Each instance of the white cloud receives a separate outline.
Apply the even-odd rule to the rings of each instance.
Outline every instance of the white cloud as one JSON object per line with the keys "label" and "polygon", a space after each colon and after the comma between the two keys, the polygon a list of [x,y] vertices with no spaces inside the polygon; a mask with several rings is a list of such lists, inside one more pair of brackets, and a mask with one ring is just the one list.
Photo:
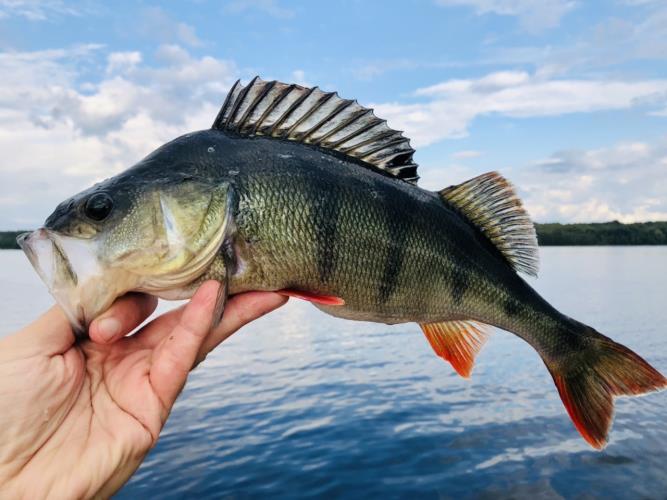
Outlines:
{"label": "white cloud", "polygon": [[621,3],[633,6],[637,6],[655,4],[659,2],[662,2],[662,0],[622,0],[622,2]]}
{"label": "white cloud", "polygon": [[305,73],[303,70],[299,69],[292,71],[292,82],[303,86],[311,86],[311,84],[306,80]]}
{"label": "white cloud", "polygon": [[490,49],[487,56],[483,61],[475,60],[475,64],[516,64],[537,65],[540,70],[552,74],[566,74],[575,71],[582,73],[598,72],[602,68],[614,67],[628,62],[655,61],[663,61],[667,59],[667,3],[663,0],[625,1],[629,6],[621,16],[605,17],[588,25],[579,35],[569,36],[567,40],[560,43],[541,46],[518,46]]}
{"label": "white cloud", "polygon": [[399,59],[389,59],[370,61],[364,61],[353,66],[351,71],[355,78],[366,81],[371,80],[389,71],[398,71],[413,70],[419,68],[443,67],[439,63],[432,61],[420,61],[413,58],[407,59],[401,58]]}
{"label": "white cloud", "polygon": [[55,15],[80,15],[80,11],[60,0],[0,0],[0,18],[18,17],[22,17],[31,21],[44,21]]}
{"label": "white cloud", "polygon": [[476,80],[462,79],[451,80],[424,88],[418,89],[414,94],[418,96],[431,96],[444,95],[452,93],[469,91],[485,93],[509,87],[516,87],[529,82],[530,76],[527,72],[511,71],[499,71],[485,76]]}
{"label": "white cloud", "polygon": [[635,16],[628,18],[614,17],[604,20],[592,28],[590,36],[582,45],[588,60],[597,65],[601,63],[610,64],[616,64],[631,60],[662,60],[667,59],[667,4],[663,1],[648,3],[637,8]]}
{"label": "white cloud", "polygon": [[234,0],[225,5],[225,10],[232,13],[240,13],[250,11],[259,11],[277,19],[289,19],[295,16],[295,12],[294,11],[281,5],[277,0]]}
{"label": "white cloud", "polygon": [[163,43],[175,43],[184,44],[193,47],[199,47],[205,44],[197,35],[194,27],[186,23],[174,20],[165,10],[157,6],[152,6],[144,9],[142,13],[143,21],[140,25],[140,33],[151,37]]}
{"label": "white cloud", "polygon": [[473,150],[461,150],[463,151],[458,151],[451,154],[452,158],[457,159],[462,159],[475,158],[480,156],[483,154],[479,151]]}
{"label": "white cloud", "polygon": [[81,61],[94,56],[103,46],[96,44],[79,45],[68,49],[55,49],[27,52],[14,52],[10,51],[0,52],[0,67],[2,71],[2,78],[0,78],[0,88],[9,90],[13,87],[29,81],[30,77],[51,78],[47,80],[41,80],[52,85],[57,85],[71,80],[74,67],[67,62],[73,60]]}
{"label": "white cloud", "polygon": [[33,227],[42,222],[58,202],[97,181],[123,170],[163,143],[189,131],[210,127],[228,88],[238,75],[234,62],[208,57],[196,58],[177,46],[166,46],[161,49],[163,66],[143,65],[141,54],[133,52],[107,54],[107,72],[100,82],[79,81],[89,66],[98,67],[102,50],[100,46],[83,46],[69,49],[29,52],[0,53],[0,150],[4,151],[0,163],[0,228]]}
{"label": "white cloud", "polygon": [[[106,52],[99,44],[56,50],[0,53],[0,151],[0,228],[33,227],[41,222],[59,201],[103,178],[122,171],[161,144],[185,132],[209,127],[228,89],[240,73],[233,62],[208,56],[196,57],[178,44],[161,45],[156,56],[159,66],[148,65],[140,52]],[[415,94],[417,104],[391,103],[376,106],[379,116],[388,118],[393,126],[404,127],[417,145],[463,135],[471,121],[490,112],[510,116],[541,116],[606,109],[621,109],[648,102],[662,110],[665,102],[653,97],[667,93],[667,80],[650,80],[631,82],[611,80],[551,80],[522,72],[497,72],[475,79],[452,80],[420,89]],[[539,221],[603,220],[612,218],[627,221],[667,217],[667,206],[663,196],[667,189],[667,139],[661,143],[627,142],[605,149],[559,152],[528,167],[505,172],[520,188],[534,217]],[[476,174],[464,165],[453,165],[444,180],[438,172],[424,169],[424,187],[437,188]],[[477,156],[480,152],[469,150],[453,153],[454,161]],[[103,80],[92,82],[81,77],[102,68]],[[292,76],[301,81],[306,76],[296,70]]]}
{"label": "white cloud", "polygon": [[633,222],[651,220],[667,220],[667,136],[662,141],[652,144],[641,142],[622,142],[608,148],[562,151],[534,164],[508,173],[513,181],[520,187],[527,207],[533,218],[539,221],[581,222],[617,220],[623,222]]}
{"label": "white cloud", "polygon": [[477,79],[461,79],[451,80],[417,90],[415,96],[429,98],[427,102],[407,104],[397,102],[374,105],[379,116],[386,118],[393,127],[404,130],[417,146],[431,144],[444,139],[466,136],[469,124],[477,117],[494,114],[517,118],[551,116],[605,110],[620,110],[642,105],[662,106],[667,88],[667,79],[628,81],[608,79],[550,79],[524,72],[503,71],[490,74]]}
{"label": "white cloud", "polygon": [[[500,167],[499,171],[515,185],[532,219],[537,222],[600,222],[617,220],[625,223],[667,219],[667,136],[655,142],[624,141],[605,148],[558,151],[547,157],[528,164],[508,168]],[[453,162],[445,165],[429,165],[420,167],[420,184],[424,189],[436,190],[452,184],[462,182],[481,173],[478,169],[458,163],[455,158]],[[486,151],[484,155],[493,156],[493,151]]]}
{"label": "white cloud", "polygon": [[[56,76],[67,79],[58,86],[45,88],[35,84],[29,85],[21,92],[33,93],[33,97],[26,104],[28,113],[38,125],[51,127],[60,122],[67,122],[77,132],[84,135],[102,135],[121,128],[126,121],[142,112],[164,124],[182,124],[193,111],[198,109],[205,103],[217,102],[223,98],[225,92],[232,84],[237,73],[235,63],[206,56],[196,59],[179,46],[169,45],[158,49],[158,57],[163,63],[162,67],[140,66],[141,53],[112,53],[108,57],[106,78],[97,83],[86,83],[86,93],[76,89],[74,83],[75,75],[70,71],[67,77],[65,73]],[[9,94],[8,102],[12,102],[20,90],[10,86],[4,90]],[[21,78],[30,78],[41,67],[37,66],[21,69],[28,72]],[[65,70],[63,66],[56,64],[54,71]],[[44,64],[50,67],[55,63],[47,60]]]}
{"label": "white cloud", "polygon": [[569,0],[436,0],[437,4],[444,6],[466,6],[474,8],[477,14],[482,15],[491,13],[500,15],[517,17],[524,30],[531,32],[537,32],[558,26],[562,17],[576,6],[576,2]]}
{"label": "white cloud", "polygon": [[133,69],[142,62],[142,56],[140,52],[134,51],[128,52],[113,52],[107,56],[107,66],[106,73],[123,73]]}
{"label": "white cloud", "polygon": [[[539,46],[498,46],[495,41],[484,47],[483,55],[469,59],[456,60],[449,58],[437,60],[413,58],[407,59],[363,60],[354,62],[350,71],[357,79],[370,80],[389,71],[407,71],[440,69],[512,66],[534,67],[536,75],[547,77],[572,74],[585,75],[595,74],[599,78],[600,71],[629,62],[656,61],[667,61],[667,3],[663,0],[646,0],[632,3],[625,17],[607,17],[593,22],[579,33],[569,34],[565,40],[555,43],[552,39]],[[621,68],[621,74],[628,70]],[[471,0],[470,5],[478,2]],[[457,5],[466,0],[457,1]]]}

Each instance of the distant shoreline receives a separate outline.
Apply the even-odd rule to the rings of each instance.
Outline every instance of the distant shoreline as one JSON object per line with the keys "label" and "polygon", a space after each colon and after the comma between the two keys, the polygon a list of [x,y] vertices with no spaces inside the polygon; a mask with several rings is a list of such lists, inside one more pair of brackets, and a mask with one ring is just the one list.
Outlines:
{"label": "distant shoreline", "polygon": [[0,231],[0,249],[20,249],[16,241],[16,237],[21,234],[27,231],[25,229],[20,231]]}
{"label": "distant shoreline", "polygon": [[[556,223],[535,224],[540,246],[629,246],[652,245],[667,245],[667,221],[649,222],[625,224],[615,221],[610,222],[565,224]],[[19,249],[15,238],[24,231],[0,231],[0,249]]]}
{"label": "distant shoreline", "polygon": [[556,223],[536,224],[539,246],[629,246],[652,245],[667,245],[667,221],[624,224],[617,221],[613,222],[564,224]]}

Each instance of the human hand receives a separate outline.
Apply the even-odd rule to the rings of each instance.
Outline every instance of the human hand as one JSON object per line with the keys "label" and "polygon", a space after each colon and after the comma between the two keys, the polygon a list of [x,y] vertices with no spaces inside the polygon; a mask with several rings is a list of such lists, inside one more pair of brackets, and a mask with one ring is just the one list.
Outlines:
{"label": "human hand", "polygon": [[209,331],[219,283],[211,281],[203,284],[188,304],[156,318],[132,336],[125,337],[154,311],[157,303],[155,298],[139,294],[129,294],[117,300],[109,310],[91,324],[89,331],[91,339],[78,344],[62,311],[56,306],[18,333],[0,340],[0,498],[73,498],[108,497],[120,488],[134,472],[155,443],[177,397],[183,388],[189,372],[214,348],[242,326],[285,303],[285,297],[269,292],[251,292],[229,298],[221,324],[215,330]]}

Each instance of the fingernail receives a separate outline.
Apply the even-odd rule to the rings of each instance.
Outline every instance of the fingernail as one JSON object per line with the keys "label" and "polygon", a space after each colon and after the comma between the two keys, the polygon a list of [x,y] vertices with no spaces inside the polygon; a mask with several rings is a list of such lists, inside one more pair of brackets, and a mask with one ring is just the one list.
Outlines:
{"label": "fingernail", "polygon": [[101,319],[98,323],[98,331],[101,338],[105,341],[109,341],[119,334],[121,329],[121,324],[119,320],[112,317]]}

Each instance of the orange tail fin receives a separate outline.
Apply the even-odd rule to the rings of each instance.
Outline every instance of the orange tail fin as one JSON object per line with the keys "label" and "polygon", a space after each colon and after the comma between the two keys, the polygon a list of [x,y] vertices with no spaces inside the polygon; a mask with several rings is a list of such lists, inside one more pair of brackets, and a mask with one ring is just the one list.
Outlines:
{"label": "orange tail fin", "polygon": [[598,333],[590,327],[586,327],[589,347],[561,363],[547,364],[562,400],[576,428],[588,443],[595,448],[602,449],[606,444],[613,417],[613,397],[618,396],[632,396],[667,388],[667,379],[634,352],[627,348]]}

